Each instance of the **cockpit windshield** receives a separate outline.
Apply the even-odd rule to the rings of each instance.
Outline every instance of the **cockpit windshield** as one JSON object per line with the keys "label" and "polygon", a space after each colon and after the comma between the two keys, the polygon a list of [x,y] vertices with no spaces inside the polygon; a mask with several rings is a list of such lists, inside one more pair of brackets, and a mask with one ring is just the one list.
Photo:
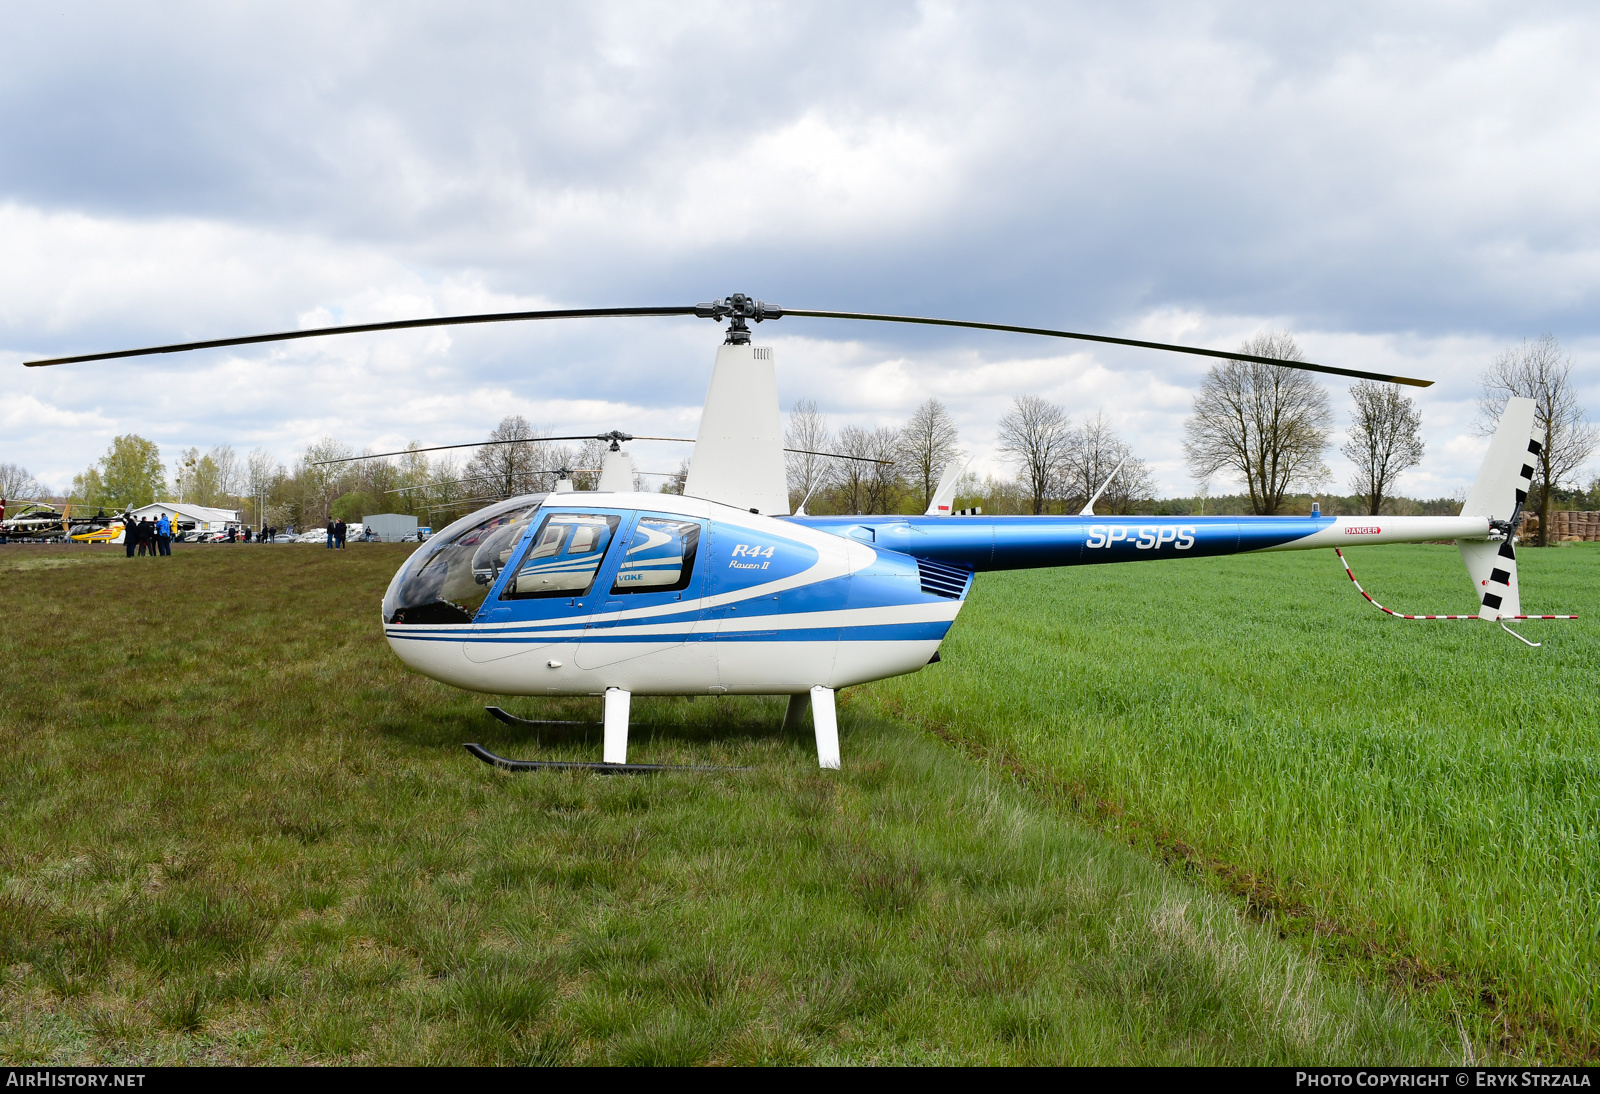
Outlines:
{"label": "cockpit windshield", "polygon": [[392,580],[382,605],[385,622],[393,624],[431,624],[470,623],[505,565],[524,530],[548,494],[517,497],[485,508],[449,525],[417,550]]}

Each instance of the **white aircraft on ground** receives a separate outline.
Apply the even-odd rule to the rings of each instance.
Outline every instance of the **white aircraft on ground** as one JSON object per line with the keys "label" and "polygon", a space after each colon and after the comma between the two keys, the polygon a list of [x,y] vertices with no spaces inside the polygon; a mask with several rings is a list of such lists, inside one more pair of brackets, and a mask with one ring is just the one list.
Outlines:
{"label": "white aircraft on ground", "polygon": [[785,726],[799,726],[809,711],[822,768],[840,766],[834,695],[839,688],[918,670],[933,661],[979,571],[1455,539],[1478,598],[1473,615],[1413,617],[1504,620],[1571,618],[1522,614],[1513,539],[1539,447],[1531,400],[1511,399],[1460,515],[1453,517],[1101,517],[1088,508],[1072,516],[950,516],[958,468],[947,468],[926,515],[791,516],[772,349],[753,345],[747,323],[794,315],[970,327],[1123,344],[1422,386],[1426,381],[1228,352],[998,324],[783,309],[740,295],[690,308],[589,309],[450,317],[299,331],[29,362],[54,364],[375,330],[513,320],[629,315],[689,315],[732,320],[716,359],[683,496],[634,492],[632,465],[613,434],[597,491],[559,491],[500,500],[446,527],[408,557],[383,596],[382,620],[391,649],[412,669],[457,687],[488,693],[542,696],[603,696],[603,764],[508,760],[468,744],[477,757],[506,768],[583,767],[616,772],[661,769],[627,763],[629,707],[633,695],[777,694],[790,696]]}

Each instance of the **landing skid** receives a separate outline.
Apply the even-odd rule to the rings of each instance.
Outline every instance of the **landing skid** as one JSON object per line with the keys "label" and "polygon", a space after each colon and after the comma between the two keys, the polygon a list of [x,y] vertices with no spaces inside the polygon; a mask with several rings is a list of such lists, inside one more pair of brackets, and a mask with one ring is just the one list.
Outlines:
{"label": "landing skid", "polygon": [[468,752],[485,763],[508,771],[547,770],[575,770],[590,771],[601,774],[651,774],[663,772],[711,772],[743,770],[747,769],[709,766],[600,763],[590,762],[514,760],[498,756],[476,743],[468,743],[464,745]]}
{"label": "landing skid", "polygon": [[486,712],[503,723],[513,726],[577,726],[596,727],[601,726],[601,722],[574,720],[538,720],[526,719],[515,716],[497,706],[485,706]]}

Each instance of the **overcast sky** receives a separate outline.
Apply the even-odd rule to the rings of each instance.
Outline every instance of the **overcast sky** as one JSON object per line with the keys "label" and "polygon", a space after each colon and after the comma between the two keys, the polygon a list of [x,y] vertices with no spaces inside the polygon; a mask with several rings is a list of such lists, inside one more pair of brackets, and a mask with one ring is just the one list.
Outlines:
{"label": "overcast sky", "polygon": [[[1428,456],[1401,488],[1417,496],[1447,495],[1470,480],[1486,443],[1472,431],[1478,375],[1501,347],[1550,330],[1572,353],[1591,415],[1600,415],[1600,14],[1581,4],[531,4],[5,4],[0,50],[0,456],[61,489],[122,431],[156,439],[169,462],[183,446],[265,447],[286,461],[325,433],[358,447],[474,440],[511,412],[553,429],[694,433],[719,332],[703,319],[638,319],[354,336],[128,362],[22,369],[24,358],[343,322],[516,308],[684,304],[742,291],[792,307],[942,315],[1230,347],[1263,327],[1291,330],[1312,361],[1420,376]],[[782,398],[814,397],[835,424],[896,424],[930,393],[946,401],[981,469],[994,471],[994,423],[1016,393],[1043,393],[1081,417],[1104,409],[1172,495],[1193,492],[1178,443],[1203,360],[995,335],[787,319],[758,330],[776,352]],[[638,446],[640,467],[675,468],[683,446]],[[1338,423],[1348,422],[1348,384],[1329,378]],[[1340,489],[1350,469],[1329,449]]]}

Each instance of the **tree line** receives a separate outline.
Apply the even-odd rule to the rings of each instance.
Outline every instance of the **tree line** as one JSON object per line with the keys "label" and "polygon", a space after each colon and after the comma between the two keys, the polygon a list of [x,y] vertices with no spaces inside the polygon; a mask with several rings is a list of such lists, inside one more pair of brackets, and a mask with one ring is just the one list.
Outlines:
{"label": "tree line", "polygon": [[[578,445],[551,442],[519,414],[504,417],[486,439],[501,443],[458,454],[430,455],[415,441],[396,459],[369,459],[333,437],[322,437],[286,467],[260,447],[243,457],[228,445],[180,451],[169,472],[155,443],[135,434],[116,436],[102,457],[73,480],[68,501],[111,511],[166,500],[237,509],[252,524],[307,528],[382,512],[417,515],[420,523],[437,527],[493,499],[548,490],[564,469],[580,490],[594,487],[606,446],[597,440]],[[1184,426],[1184,453],[1199,490],[1186,512],[1243,510],[1268,516],[1297,508],[1307,495],[1325,496],[1332,477],[1324,462],[1334,420],[1327,392],[1310,374],[1252,361],[1225,360],[1208,369]],[[955,506],[980,505],[992,513],[1077,513],[1092,497],[1099,513],[1152,513],[1173,510],[1174,500],[1159,501],[1150,467],[1116,434],[1102,410],[1075,421],[1064,407],[1032,394],[1016,396],[997,424],[997,448],[1013,475],[961,475]],[[924,512],[947,465],[966,461],[954,418],[938,399],[929,398],[901,426],[846,425],[835,431],[812,399],[794,403],[784,434],[791,509],[819,514]],[[1540,513],[1541,542],[1554,502],[1600,508],[1600,477],[1582,494],[1574,481],[1600,440],[1577,399],[1570,358],[1551,334],[1503,350],[1481,377],[1480,430],[1490,433],[1510,396],[1534,398],[1536,426],[1546,435],[1527,508]],[[1446,500],[1418,504],[1397,497],[1395,483],[1424,456],[1419,409],[1396,385],[1362,381],[1352,385],[1350,426],[1341,451],[1355,467],[1343,504],[1366,513],[1447,509]],[[1292,335],[1263,331],[1239,346],[1242,353],[1288,361],[1304,360]],[[0,463],[0,497],[26,500],[48,493],[20,466]],[[686,460],[658,488],[681,493],[689,466]],[[1242,488],[1236,497],[1211,498],[1210,483],[1219,478]]]}
{"label": "tree line", "polygon": [[[1292,489],[1319,491],[1332,477],[1322,460],[1330,439],[1332,416],[1326,391],[1307,373],[1256,362],[1229,360],[1209,368],[1185,426],[1185,454],[1193,477],[1203,484],[1219,473],[1246,486],[1253,514],[1278,514]],[[1509,397],[1531,398],[1535,403],[1535,428],[1546,438],[1534,465],[1534,487],[1526,507],[1540,513],[1538,544],[1545,545],[1551,505],[1561,492],[1575,490],[1575,479],[1600,439],[1578,401],[1571,375],[1572,361],[1552,334],[1501,351],[1480,378],[1479,432],[1492,435]],[[1413,399],[1402,394],[1397,385],[1362,380],[1351,387],[1353,407],[1348,439],[1340,450],[1355,466],[1349,486],[1370,514],[1379,515],[1393,498],[1397,478],[1422,460],[1421,417]],[[1261,333],[1240,346],[1242,353],[1289,361],[1305,359],[1288,332]],[[1600,478],[1589,489],[1600,494]]]}
{"label": "tree line", "polygon": [[[598,441],[575,447],[540,442],[541,433],[520,416],[509,416],[491,432],[489,439],[522,442],[481,448],[469,456],[450,454],[430,457],[415,440],[398,459],[349,459],[365,454],[330,436],[312,443],[287,467],[260,447],[243,457],[229,445],[181,450],[169,468],[155,443],[136,434],[116,436],[97,462],[76,476],[63,499],[76,507],[102,508],[111,513],[164,500],[237,510],[249,524],[302,529],[323,526],[335,518],[354,522],[374,513],[415,514],[423,525],[446,523],[494,498],[547,490],[558,468],[574,468],[574,482],[580,489],[593,487],[604,448]],[[49,493],[21,467],[0,464],[0,496],[12,499],[40,498]]]}

